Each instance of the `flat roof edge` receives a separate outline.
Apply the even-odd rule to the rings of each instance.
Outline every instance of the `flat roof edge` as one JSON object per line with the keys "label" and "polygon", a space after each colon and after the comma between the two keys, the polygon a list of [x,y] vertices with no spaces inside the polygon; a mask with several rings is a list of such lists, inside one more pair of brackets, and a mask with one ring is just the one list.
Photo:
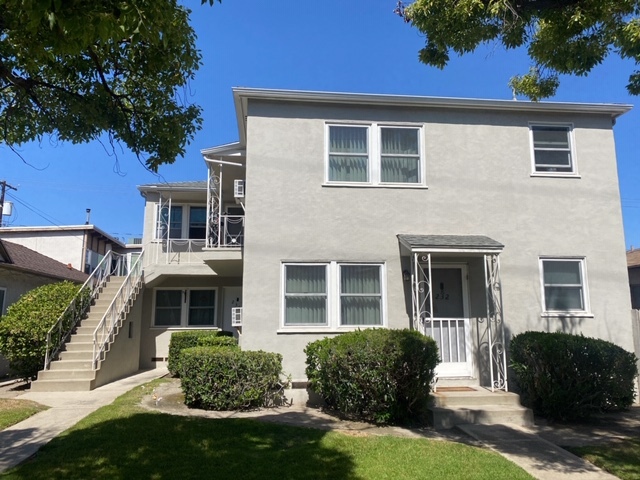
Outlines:
{"label": "flat roof edge", "polygon": [[360,105],[374,105],[408,107],[433,107],[467,109],[483,109],[513,111],[565,112],[576,113],[610,114],[614,119],[634,108],[631,104],[597,103],[550,102],[539,102],[508,100],[497,100],[466,98],[420,96],[403,95],[309,91],[250,88],[243,87],[233,87],[233,94],[237,101],[244,99],[255,99],[285,101],[323,103],[338,103]]}

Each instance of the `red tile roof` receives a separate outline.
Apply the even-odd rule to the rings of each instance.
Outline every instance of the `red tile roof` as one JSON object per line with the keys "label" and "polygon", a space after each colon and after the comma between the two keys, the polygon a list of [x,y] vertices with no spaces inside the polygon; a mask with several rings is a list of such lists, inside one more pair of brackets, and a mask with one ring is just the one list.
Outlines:
{"label": "red tile roof", "polygon": [[640,266],[640,249],[633,249],[629,251],[627,251],[627,266],[629,267],[633,267]]}
{"label": "red tile roof", "polygon": [[64,280],[68,280],[79,283],[83,283],[88,277],[88,275],[78,270],[72,268],[51,258],[34,251],[21,245],[4,240],[0,240],[0,251],[6,252],[8,258],[1,259],[4,255],[0,256],[0,268],[7,267],[31,273]]}

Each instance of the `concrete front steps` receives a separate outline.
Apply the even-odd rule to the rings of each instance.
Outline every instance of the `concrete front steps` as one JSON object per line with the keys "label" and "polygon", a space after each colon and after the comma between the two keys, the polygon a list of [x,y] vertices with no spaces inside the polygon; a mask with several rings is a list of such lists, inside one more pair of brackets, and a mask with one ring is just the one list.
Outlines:
{"label": "concrete front steps", "polygon": [[57,359],[51,362],[49,370],[43,370],[38,373],[37,380],[31,383],[31,391],[45,392],[66,391],[89,391],[95,388],[96,371],[92,370],[93,348],[93,333],[101,320],[123,282],[124,277],[110,277],[109,281],[101,291],[89,311],[88,316],[79,323],[70,339],[59,354]]}
{"label": "concrete front steps", "polygon": [[436,430],[450,429],[462,424],[480,424],[484,425],[503,424],[513,424],[521,426],[533,426],[533,414],[531,410],[521,405],[519,395],[514,393],[499,391],[491,392],[491,390],[483,387],[466,385],[468,386],[455,386],[437,387],[436,392],[432,394],[433,398],[433,405],[429,410],[431,423]]}

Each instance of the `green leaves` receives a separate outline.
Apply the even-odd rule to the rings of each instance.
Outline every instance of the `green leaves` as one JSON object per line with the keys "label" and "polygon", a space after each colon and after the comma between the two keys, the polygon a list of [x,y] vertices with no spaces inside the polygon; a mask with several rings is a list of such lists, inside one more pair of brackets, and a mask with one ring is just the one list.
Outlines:
{"label": "green leaves", "polygon": [[[533,65],[529,73],[513,77],[509,83],[515,92],[536,100],[553,96],[559,85],[558,74],[586,75],[612,53],[640,64],[640,0],[524,0],[516,2],[512,0],[416,0],[409,5],[396,9],[404,18],[426,36],[425,47],[419,53],[420,62],[443,69],[449,61],[450,50],[462,55],[475,50],[480,44],[492,41],[498,42],[508,49],[526,45]],[[628,92],[635,95],[640,93],[640,72],[635,72],[629,77]],[[544,76],[532,71],[547,72]]]}
{"label": "green leaves", "polygon": [[196,36],[189,23],[189,11],[174,0],[143,0],[139,1],[111,0],[103,2],[80,0],[72,2],[48,1],[0,0],[0,140],[11,146],[52,136],[59,140],[80,143],[96,140],[105,132],[113,143],[122,142],[154,172],[161,164],[174,162],[202,125],[199,107],[188,103],[184,97],[184,89],[199,67],[201,56],[195,45]]}
{"label": "green leaves", "polygon": [[[39,287],[26,293],[16,302],[9,307],[5,316],[0,317],[0,352],[9,360],[11,369],[25,378],[35,377],[44,364],[47,332],[55,323],[79,291],[79,286],[70,282],[60,282]],[[78,305],[79,310],[86,305],[87,296]],[[68,323],[72,320],[74,312],[69,312]]]}

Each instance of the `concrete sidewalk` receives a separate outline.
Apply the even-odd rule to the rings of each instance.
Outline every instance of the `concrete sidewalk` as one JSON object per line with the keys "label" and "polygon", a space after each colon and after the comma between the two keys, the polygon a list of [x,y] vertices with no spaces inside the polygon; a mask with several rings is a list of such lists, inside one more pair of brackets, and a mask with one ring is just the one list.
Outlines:
{"label": "concrete sidewalk", "polygon": [[0,473],[17,465],[33,455],[44,445],[52,439],[97,409],[113,402],[117,397],[138,386],[168,374],[166,367],[153,370],[145,371],[87,392],[28,392],[20,395],[15,398],[35,401],[50,408],[4,430],[0,431]]}

